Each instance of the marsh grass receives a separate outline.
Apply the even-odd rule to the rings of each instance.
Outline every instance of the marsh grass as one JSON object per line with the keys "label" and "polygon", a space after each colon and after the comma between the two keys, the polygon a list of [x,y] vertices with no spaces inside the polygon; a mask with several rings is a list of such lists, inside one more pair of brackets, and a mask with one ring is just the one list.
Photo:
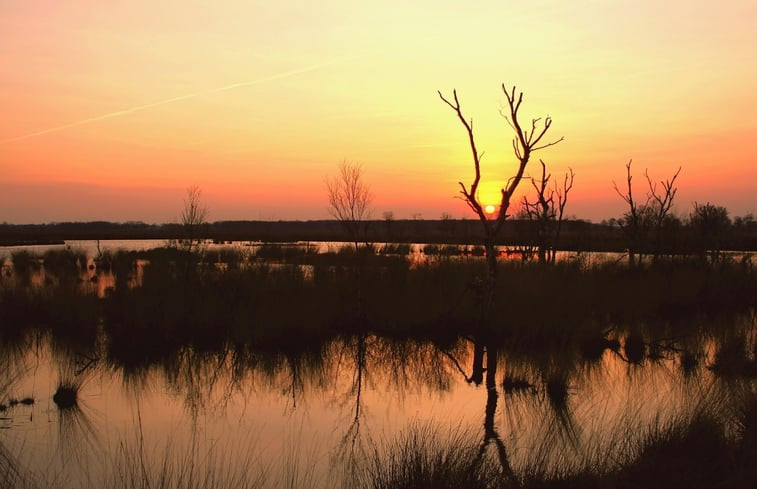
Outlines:
{"label": "marsh grass", "polygon": [[738,332],[723,339],[719,344],[712,363],[709,367],[718,375],[727,378],[753,378],[757,377],[757,339],[754,338],[754,332],[749,331],[747,332]]}
{"label": "marsh grass", "polygon": [[[397,488],[573,488],[677,487],[696,488],[727,487],[752,487],[757,480],[757,473],[752,462],[755,455],[755,398],[753,394],[745,400],[739,416],[740,428],[736,437],[728,437],[721,422],[715,420],[716,413],[700,410],[652,425],[644,436],[635,438],[620,430],[606,436],[616,436],[612,450],[603,452],[588,446],[582,459],[551,469],[546,469],[538,454],[550,452],[537,446],[530,448],[532,454],[526,466],[521,469],[516,480],[505,478],[497,469],[497,462],[488,458],[480,459],[479,442],[475,434],[458,428],[442,429],[429,425],[412,424],[392,440],[383,439],[376,443],[373,452],[361,463],[352,480],[347,481],[345,487],[380,489]],[[542,443],[549,444],[555,442],[547,437]]]}
{"label": "marsh grass", "polygon": [[[477,285],[486,271],[483,261],[475,259],[446,259],[413,263],[404,257],[356,253],[351,248],[339,253],[323,253],[307,257],[309,272],[303,272],[302,264],[252,262],[238,268],[187,275],[181,273],[176,249],[139,255],[148,262],[141,287],[120,287],[91,309],[103,311],[102,329],[108,337],[111,356],[132,364],[150,362],[188,345],[201,350],[222,349],[226,344],[253,345],[258,349],[297,348],[296,344],[324,343],[337,336],[370,333],[384,336],[429,339],[443,344],[462,335],[481,335],[481,295]],[[573,262],[548,266],[531,263],[503,262],[499,271],[501,278],[494,312],[487,321],[485,334],[496,342],[510,345],[512,350],[581,352],[587,361],[598,361],[606,350],[621,354],[638,364],[650,354],[664,354],[655,338],[692,337],[692,322],[723,314],[736,315],[757,305],[757,282],[750,271],[727,271],[722,274],[681,264],[630,270],[620,265],[584,266]],[[710,298],[710,291],[722,286],[727,290],[739,289],[738,300],[725,307]]]}
{"label": "marsh grass", "polygon": [[74,341],[93,342],[98,332],[99,312],[98,298],[92,293],[94,289],[82,279],[87,260],[83,254],[69,250],[52,250],[39,257],[23,252],[15,253],[14,258],[19,264],[14,275],[12,286],[0,289],[0,334],[6,337],[23,337],[31,330],[49,330],[60,338],[68,338]]}
{"label": "marsh grass", "polygon": [[0,479],[4,488],[13,489],[35,489],[39,487],[31,472],[25,469],[14,455],[0,442]]}
{"label": "marsh grass", "polygon": [[22,469],[17,459],[0,445],[0,485],[3,489],[52,489],[85,488],[120,489],[283,489],[327,487],[317,470],[318,456],[315,448],[309,451],[297,445],[294,439],[284,442],[277,461],[265,460],[258,440],[249,436],[234,442],[220,440],[210,441],[194,432],[186,443],[173,436],[149,445],[137,434],[130,438],[120,439],[112,446],[102,446],[100,451],[85,459],[76,457],[69,453],[59,462],[51,461],[43,472],[32,474]]}
{"label": "marsh grass", "polygon": [[396,255],[403,256],[411,254],[412,249],[411,245],[406,243],[386,243],[379,248],[378,252],[383,255]]}
{"label": "marsh grass", "polygon": [[42,260],[45,270],[61,280],[75,280],[79,278],[80,273],[84,271],[87,263],[87,258],[85,253],[79,250],[75,250],[70,248],[64,249],[54,249],[46,251],[42,256]]}
{"label": "marsh grass", "polygon": [[[585,265],[575,261],[547,265],[501,260],[494,309],[484,326],[481,322],[481,277],[486,275],[484,260],[457,256],[414,262],[404,255],[389,255],[347,247],[337,252],[318,253],[275,245],[264,245],[279,250],[292,249],[294,254],[278,263],[267,260],[247,260],[239,250],[207,255],[213,266],[202,264],[200,256],[169,248],[138,252],[116,252],[111,259],[117,287],[100,300],[66,278],[37,289],[27,287],[5,288],[0,293],[0,316],[5,336],[20,335],[30,328],[50,329],[56,336],[84,343],[94,343],[100,331],[106,335],[110,358],[135,367],[168,357],[186,345],[199,350],[221,350],[228,344],[272,350],[284,347],[298,350],[297,344],[322,344],[337,336],[370,333],[384,336],[427,339],[446,344],[458,337],[483,335],[513,350],[532,352],[552,350],[572,356],[578,350],[586,361],[599,361],[606,350],[619,353],[634,364],[664,352],[654,338],[685,338],[702,332],[693,332],[692,324],[706,318],[744,313],[757,305],[757,281],[753,268],[725,261],[705,266],[695,261],[666,262],[633,269],[620,264]],[[56,273],[73,273],[82,262],[76,252],[65,250],[46,256]],[[133,285],[139,262],[145,264],[139,286]],[[229,266],[217,267],[226,260]]]}
{"label": "marsh grass", "polygon": [[[224,248],[203,257],[167,247],[145,252],[117,252],[112,258],[117,294],[130,295],[126,283],[138,260],[147,261],[142,288],[163,299],[163,307],[154,311],[172,320],[174,302],[205,301],[197,321],[219,323],[213,318],[226,319],[229,313],[239,316],[238,323],[278,321],[324,324],[349,321],[357,314],[373,319],[375,329],[439,329],[439,324],[465,334],[479,314],[480,300],[475,284],[485,275],[483,260],[461,257],[463,247],[454,247],[455,259],[432,260],[416,263],[401,254],[376,253],[361,248],[358,254],[350,246],[336,252],[316,253],[306,247],[265,244],[259,248],[254,266],[240,249]],[[505,260],[499,263],[499,286],[491,328],[502,335],[516,337],[528,332],[534,341],[573,341],[573,332],[584,330],[587,323],[625,322],[660,320],[679,322],[696,316],[738,312],[757,305],[757,281],[753,268],[725,261],[704,266],[696,261],[661,262],[657,265],[631,269],[621,264],[583,265],[579,262],[562,262],[549,266]],[[42,301],[51,310],[46,319],[55,318],[62,329],[91,324],[96,306],[75,295],[73,287],[48,287],[49,294],[15,314],[20,317]],[[45,267],[58,282],[71,283],[87,259],[68,249],[45,254]],[[240,296],[253,302],[249,308],[217,296],[230,293],[237,301]],[[23,305],[24,294],[5,294],[5,303]],[[427,246],[428,250],[442,257],[442,247]],[[305,273],[301,265],[311,266]],[[302,307],[288,307],[295,302]],[[358,303],[358,310],[348,310]]]}
{"label": "marsh grass", "polygon": [[[0,400],[0,406],[4,407],[0,411],[0,415],[10,408],[11,401],[22,402],[14,399],[11,394],[17,384],[22,378],[27,370],[22,360],[22,356],[14,344],[9,350],[8,345],[4,344],[0,355]],[[7,449],[0,437],[0,482],[6,487],[13,489],[29,489],[37,487],[36,482],[31,472],[24,467],[16,454]]]}
{"label": "marsh grass", "polygon": [[[611,450],[600,450],[606,443],[587,446],[582,459],[561,467],[546,470],[534,459],[521,472],[520,488],[584,488],[679,487],[694,488],[731,487],[753,487],[757,480],[757,473],[752,462],[757,454],[754,435],[755,397],[753,392],[745,391],[730,405],[711,399],[667,419],[660,418],[643,428],[642,436],[634,436],[620,426],[615,430],[600,435],[610,438]],[[727,427],[729,417],[736,422],[737,429],[733,432]]]}
{"label": "marsh grass", "polygon": [[246,447],[234,447],[228,448],[215,444],[202,449],[194,442],[182,447],[169,439],[163,446],[153,447],[145,447],[140,441],[128,442],[120,442],[108,461],[110,475],[106,475],[103,487],[114,489],[201,489],[206,488],[229,489],[252,489],[270,487],[272,480],[269,469],[263,465],[253,443]]}
{"label": "marsh grass", "polygon": [[347,482],[346,487],[378,489],[417,489],[444,488],[479,489],[500,487],[504,479],[490,458],[479,459],[479,435],[459,427],[453,427],[447,430],[427,424],[416,424],[409,425],[395,440],[383,439],[376,443],[373,450],[355,473],[355,479]]}

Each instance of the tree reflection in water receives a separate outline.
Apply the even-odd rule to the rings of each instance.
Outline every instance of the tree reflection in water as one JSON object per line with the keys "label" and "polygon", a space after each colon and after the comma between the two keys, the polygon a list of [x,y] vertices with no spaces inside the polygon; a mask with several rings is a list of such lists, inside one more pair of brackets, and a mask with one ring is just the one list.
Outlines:
{"label": "tree reflection in water", "polygon": [[[519,350],[509,343],[477,338],[440,343],[427,340],[383,337],[363,332],[352,336],[330,338],[305,347],[300,340],[274,348],[229,344],[213,349],[187,345],[156,360],[132,362],[126,357],[109,357],[107,347],[68,351],[48,339],[34,346],[43,360],[29,382],[53,393],[57,382],[72,376],[97,377],[101,393],[84,397],[92,406],[81,403],[57,414],[60,445],[34,436],[42,430],[13,431],[41,448],[45,456],[63,453],[70,460],[109,460],[114,448],[100,443],[126,437],[140,440],[128,454],[144,454],[147,465],[157,445],[175,430],[175,452],[198,458],[221,440],[241,440],[244,433],[264,437],[263,456],[267,464],[301,464],[290,476],[299,480],[314,470],[313,480],[346,479],[374,450],[377,440],[391,440],[409,426],[450,426],[475,435],[469,445],[467,466],[492,468],[512,482],[539,471],[569,473],[585,466],[611,468],[631,458],[633,451],[656,426],[666,426],[702,410],[719,414],[737,403],[736,388],[741,371],[753,371],[752,335],[736,341],[728,335],[680,345],[703,356],[693,371],[682,372],[683,356],[672,349],[657,360],[647,355],[642,363],[631,363],[611,349],[585,360],[578,346],[541,351]],[[0,462],[16,466],[16,446],[3,439],[7,454],[0,453]],[[726,364],[727,352],[745,350],[737,362]],[[310,460],[306,447],[308,439],[319,441]],[[36,471],[38,462],[23,459],[17,462]],[[97,450],[111,450],[107,457],[92,457]],[[658,344],[644,331],[645,345]],[[91,381],[85,382],[82,391],[92,391]],[[267,422],[272,428],[257,432]]]}
{"label": "tree reflection in water", "polygon": [[[514,483],[516,479],[509,460],[506,448],[496,429],[495,418],[499,394],[497,388],[496,378],[498,361],[498,350],[492,342],[485,345],[481,342],[475,342],[473,346],[474,352],[473,356],[472,373],[466,380],[479,385],[485,372],[485,384],[487,395],[483,427],[484,431],[483,438],[473,465],[485,463],[487,450],[490,444],[494,443],[498,460],[504,477]],[[486,358],[486,363],[484,368],[484,353]]]}
{"label": "tree reflection in water", "polygon": [[[344,376],[342,369],[347,367],[349,380],[346,392],[337,397],[337,403],[341,409],[345,409],[346,415],[343,420],[347,427],[340,439],[335,452],[335,459],[331,462],[336,466],[341,466],[347,476],[351,476],[352,472],[361,460],[365,459],[367,451],[366,440],[370,435],[369,433],[361,432],[361,424],[365,415],[363,404],[363,393],[364,385],[368,380],[367,362],[369,345],[367,334],[360,334],[342,343],[339,350],[335,373],[340,377]],[[338,386],[339,381],[335,378],[335,382]]]}

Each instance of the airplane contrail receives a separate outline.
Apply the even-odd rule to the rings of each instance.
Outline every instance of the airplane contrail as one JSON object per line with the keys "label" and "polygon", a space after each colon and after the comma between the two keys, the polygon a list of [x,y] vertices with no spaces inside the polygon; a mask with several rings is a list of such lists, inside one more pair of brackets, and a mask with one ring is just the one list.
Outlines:
{"label": "airplane contrail", "polygon": [[0,145],[22,140],[83,125],[129,114],[143,110],[180,101],[198,97],[204,95],[226,91],[241,87],[245,87],[302,74],[320,69],[345,61],[345,59],[342,59],[292,70],[268,76],[251,81],[241,82],[182,95],[158,101],[116,111],[101,115],[88,118],[62,125],[7,139],[0,140]]}

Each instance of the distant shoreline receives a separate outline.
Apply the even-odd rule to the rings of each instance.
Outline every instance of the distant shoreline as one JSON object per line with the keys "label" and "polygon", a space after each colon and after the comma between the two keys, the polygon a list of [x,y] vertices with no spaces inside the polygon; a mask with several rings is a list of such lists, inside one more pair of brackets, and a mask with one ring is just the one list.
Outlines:
{"label": "distant shoreline", "polygon": [[9,247],[32,246],[43,246],[64,245],[66,240],[52,239],[35,239],[33,240],[18,240],[14,241],[12,240],[8,241],[4,240],[0,241],[0,247]]}
{"label": "distant shoreline", "polygon": [[[57,245],[70,240],[109,240],[180,239],[184,237],[184,230],[180,224],[149,224],[138,222],[116,223],[98,221],[39,224],[0,224],[0,246]],[[280,242],[317,241],[351,243],[353,239],[340,222],[333,220],[312,221],[220,221],[202,225],[196,237],[217,242],[241,241]],[[373,243],[422,243],[466,245],[483,243],[483,235],[480,222],[472,219],[420,220],[376,220],[367,222],[367,234],[364,240]],[[569,220],[562,223],[562,231],[556,248],[567,251],[606,252],[621,252],[627,249],[627,238],[619,226],[592,223],[580,220]],[[534,239],[534,222],[525,220],[508,220],[499,235],[498,246],[528,246]],[[738,251],[757,250],[757,225],[739,229],[731,228],[719,241],[719,249]],[[672,237],[668,252],[686,252],[694,243],[695,236],[689,234],[684,226]]]}

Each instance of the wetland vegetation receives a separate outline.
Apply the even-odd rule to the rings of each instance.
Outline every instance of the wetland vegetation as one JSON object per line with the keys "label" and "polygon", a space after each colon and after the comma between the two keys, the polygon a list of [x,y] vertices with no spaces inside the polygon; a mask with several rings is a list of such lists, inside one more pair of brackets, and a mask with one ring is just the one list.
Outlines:
{"label": "wetland vegetation", "polygon": [[[96,254],[62,247],[39,255],[23,249],[6,260],[0,299],[0,335],[5,377],[0,397],[4,421],[0,469],[14,487],[464,487],[711,487],[716,480],[730,487],[750,486],[754,479],[756,383],[755,309],[757,278],[749,255],[680,256],[630,265],[619,259],[592,261],[582,254],[550,263],[500,258],[493,308],[483,313],[485,262],[472,245],[425,245],[423,254],[401,245],[330,248],[268,244],[257,246],[201,246],[192,253],[174,246],[141,251],[105,249]],[[298,431],[261,435],[257,421],[299,425]],[[34,419],[58,418],[56,432],[40,437]],[[33,461],[36,451],[57,461],[48,465]],[[217,427],[237,417],[245,428]],[[170,430],[148,427],[168,423]]]}

